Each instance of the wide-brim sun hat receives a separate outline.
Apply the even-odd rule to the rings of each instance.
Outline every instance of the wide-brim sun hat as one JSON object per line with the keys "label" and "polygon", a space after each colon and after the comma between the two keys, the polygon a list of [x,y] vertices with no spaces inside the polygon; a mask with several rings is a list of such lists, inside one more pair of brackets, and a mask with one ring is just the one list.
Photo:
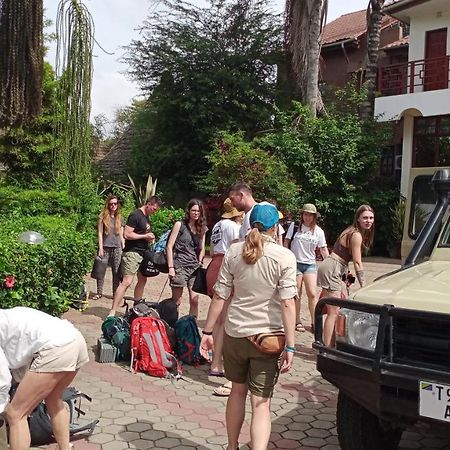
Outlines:
{"label": "wide-brim sun hat", "polygon": [[300,214],[304,212],[317,215],[315,216],[317,217],[321,217],[321,215],[317,210],[316,206],[314,204],[310,203],[305,203],[301,209],[300,210]]}
{"label": "wide-brim sun hat", "polygon": [[242,216],[243,212],[242,211],[238,211],[235,207],[232,206],[231,200],[228,198],[224,201],[223,205],[224,213],[220,216],[224,219],[230,219],[236,217]]}
{"label": "wide-brim sun hat", "polygon": [[256,223],[260,225],[258,228],[262,231],[266,231],[273,227],[278,223],[279,219],[279,214],[277,209],[275,206],[268,204],[258,204],[253,207],[250,216],[250,224],[252,229]]}

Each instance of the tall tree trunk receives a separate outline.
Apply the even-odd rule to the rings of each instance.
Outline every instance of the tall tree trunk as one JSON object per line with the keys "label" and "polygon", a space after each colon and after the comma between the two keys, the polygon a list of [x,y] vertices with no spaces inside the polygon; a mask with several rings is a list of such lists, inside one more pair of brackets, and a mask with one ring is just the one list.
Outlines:
{"label": "tall tree trunk", "polygon": [[301,101],[309,106],[313,115],[322,109],[323,105],[318,87],[319,62],[320,58],[321,42],[321,34],[326,17],[327,5],[327,0],[287,0],[286,7],[285,40],[285,47],[287,52],[291,58],[291,70],[293,71],[296,82],[296,93],[300,98]]}
{"label": "tall tree trunk", "polygon": [[305,102],[309,107],[312,115],[315,116],[317,111],[322,109],[321,97],[318,84],[319,82],[319,65],[321,46],[321,28],[322,20],[323,0],[316,0],[312,5],[310,17],[309,42],[307,56],[306,79]]}
{"label": "tall tree trunk", "polygon": [[23,125],[41,113],[42,107],[43,50],[43,0],[0,0],[0,125]]}
{"label": "tall tree trunk", "polygon": [[365,84],[367,91],[367,100],[361,105],[360,112],[361,118],[369,118],[373,116],[374,110],[374,104],[376,88],[376,83],[378,68],[378,61],[380,42],[382,15],[382,8],[384,4],[385,0],[370,0],[367,9],[367,61],[365,73]]}

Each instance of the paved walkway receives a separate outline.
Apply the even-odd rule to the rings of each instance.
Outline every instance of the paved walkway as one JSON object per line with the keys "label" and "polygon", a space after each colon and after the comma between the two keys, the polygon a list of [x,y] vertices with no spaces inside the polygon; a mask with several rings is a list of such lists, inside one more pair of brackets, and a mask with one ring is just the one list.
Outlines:
{"label": "paved walkway", "polygon": [[[143,374],[132,374],[124,364],[100,364],[95,361],[94,353],[97,339],[101,335],[100,327],[109,310],[111,300],[105,298],[94,302],[83,312],[72,310],[66,314],[66,318],[74,322],[86,338],[91,354],[91,361],[81,370],[73,385],[94,398],[92,403],[83,403],[83,407],[87,412],[85,419],[99,418],[100,422],[92,436],[74,441],[75,450],[170,449],[178,450],[187,449],[209,450],[222,449],[226,443],[226,435],[224,414],[226,399],[213,396],[213,391],[220,381],[207,376],[208,366],[184,367],[185,379],[174,382],[150,377]],[[312,339],[311,332],[297,333],[296,340],[297,351],[293,371],[281,376],[272,402],[273,424],[269,449],[333,450],[339,449],[335,426],[336,389],[321,378],[315,367],[315,354],[311,347]],[[416,449],[450,448],[450,440],[428,434],[428,429],[422,425],[404,433],[401,449]],[[366,264],[366,273],[370,280],[399,266],[391,262],[373,259]],[[157,301],[166,279],[161,275],[148,281],[144,297]],[[200,321],[198,325],[203,325],[210,299],[201,295]],[[240,440],[244,444],[249,442],[248,413]],[[166,286],[161,299],[170,297],[170,288]],[[88,287],[95,293],[95,283],[88,279]],[[105,290],[110,289],[110,279],[105,284]],[[187,311],[186,298],[181,312]]]}

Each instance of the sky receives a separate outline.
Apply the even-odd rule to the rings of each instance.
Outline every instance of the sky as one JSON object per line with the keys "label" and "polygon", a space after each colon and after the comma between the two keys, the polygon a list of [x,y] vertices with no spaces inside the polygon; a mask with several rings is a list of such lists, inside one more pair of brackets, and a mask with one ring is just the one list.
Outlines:
{"label": "sky", "polygon": [[[94,68],[92,92],[92,106],[91,121],[97,114],[104,114],[109,120],[113,119],[115,110],[120,107],[130,105],[133,98],[137,98],[140,92],[137,85],[127,78],[125,73],[127,66],[119,61],[125,51],[121,48],[139,36],[138,29],[146,17],[159,6],[156,0],[83,0],[83,2],[92,15],[95,27],[95,38],[104,49],[113,55],[104,53],[97,45],[94,49]],[[329,5],[327,23],[346,13],[367,8],[368,0],[329,0]],[[56,25],[56,16],[59,0],[44,0],[45,16],[53,21],[52,27],[46,32],[54,32]],[[272,0],[273,9],[277,12],[283,12],[285,3],[283,0]],[[48,61],[55,67],[55,53],[52,45],[47,56]],[[201,0],[190,0],[194,4],[200,4]]]}

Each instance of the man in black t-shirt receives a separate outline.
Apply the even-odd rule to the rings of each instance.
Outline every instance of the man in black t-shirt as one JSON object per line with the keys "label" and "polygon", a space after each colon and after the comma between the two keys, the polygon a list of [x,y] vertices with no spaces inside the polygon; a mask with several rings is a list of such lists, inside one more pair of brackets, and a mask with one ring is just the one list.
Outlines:
{"label": "man in black t-shirt", "polygon": [[148,199],[144,205],[131,213],[128,218],[124,229],[125,245],[122,257],[123,280],[117,288],[114,297],[111,310],[109,316],[115,315],[116,309],[122,302],[126,291],[131,284],[136,273],[137,275],[137,283],[134,290],[134,299],[142,299],[147,278],[142,275],[139,271],[139,267],[143,259],[144,252],[147,248],[149,243],[154,242],[155,237],[151,230],[148,217],[157,211],[160,207],[162,203],[158,197],[153,196]]}

